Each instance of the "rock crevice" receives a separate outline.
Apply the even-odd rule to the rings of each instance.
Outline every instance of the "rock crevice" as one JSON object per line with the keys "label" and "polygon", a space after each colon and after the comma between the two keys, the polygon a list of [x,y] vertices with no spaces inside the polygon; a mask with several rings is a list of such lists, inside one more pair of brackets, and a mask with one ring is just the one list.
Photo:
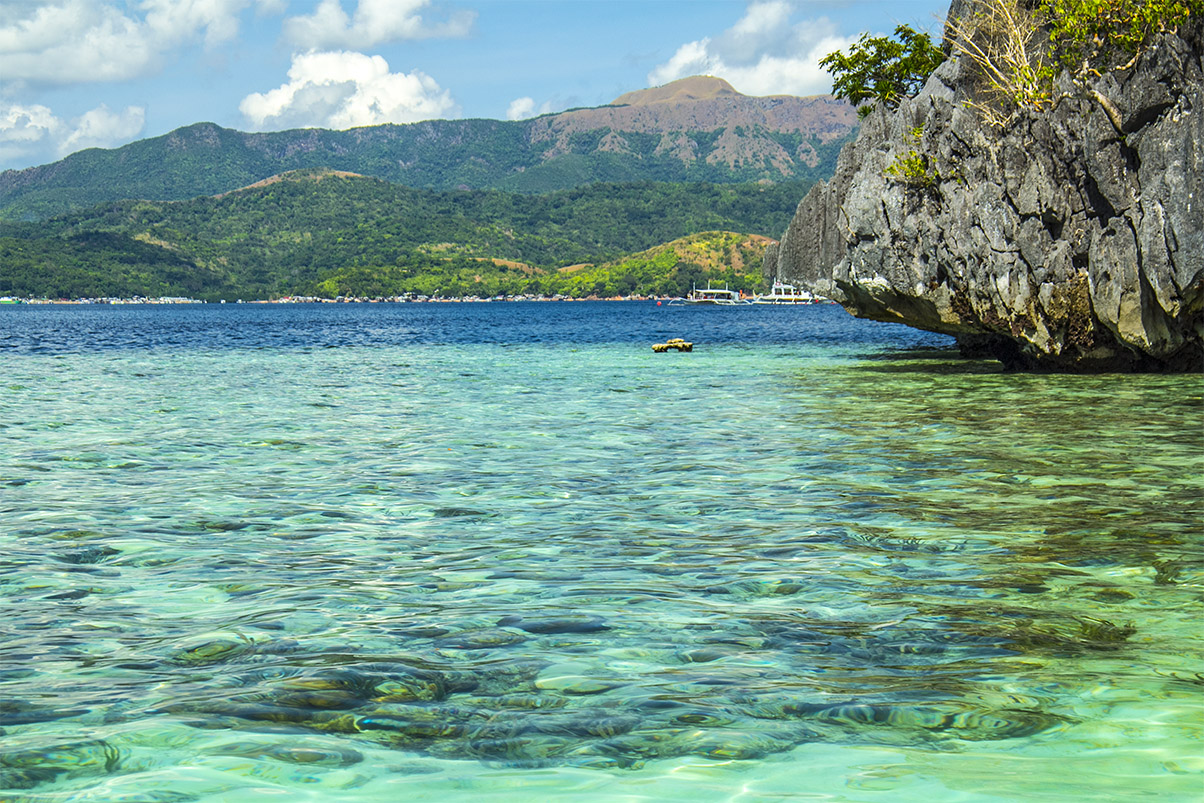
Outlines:
{"label": "rock crevice", "polygon": [[937,69],[921,92],[892,111],[879,108],[866,118],[857,139],[842,150],[833,179],[816,185],[802,201],[780,243],[766,252],[765,277],[790,282],[839,301],[854,315],[955,335],[966,352],[995,356],[1014,368],[1084,371],[1204,371],[1204,59],[1204,21],[1195,16],[1177,35],[1163,35],[1130,71],[1101,78],[1096,88],[1119,112],[1120,132],[1102,105],[1089,99],[1063,101],[1047,111],[1026,113],[1005,130],[989,126],[967,104],[974,94],[971,67],[952,57]]}

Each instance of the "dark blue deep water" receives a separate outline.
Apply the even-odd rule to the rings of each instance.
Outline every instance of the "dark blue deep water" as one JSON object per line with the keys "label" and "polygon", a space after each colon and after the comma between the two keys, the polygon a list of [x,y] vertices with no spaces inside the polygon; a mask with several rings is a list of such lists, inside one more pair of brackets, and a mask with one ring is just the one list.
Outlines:
{"label": "dark blue deep water", "polygon": [[114,349],[212,349],[271,348],[290,349],[373,346],[505,344],[647,344],[682,336],[700,345],[838,344],[869,349],[951,344],[951,339],[903,327],[854,319],[836,304],[799,307],[748,306],[738,308],[659,306],[654,302],[509,302],[489,303],[239,305],[25,305],[0,308],[0,349],[24,352],[69,352]]}

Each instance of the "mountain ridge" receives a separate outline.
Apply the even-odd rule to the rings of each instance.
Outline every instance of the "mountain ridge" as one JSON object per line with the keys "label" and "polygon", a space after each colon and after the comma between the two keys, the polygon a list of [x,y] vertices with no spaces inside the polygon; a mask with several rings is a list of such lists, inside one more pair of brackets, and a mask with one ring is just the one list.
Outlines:
{"label": "mountain ridge", "polygon": [[758,98],[739,94],[720,79],[697,77],[621,96],[637,102],[571,110],[521,121],[475,119],[435,120],[403,125],[391,124],[336,131],[316,128],[271,132],[242,132],[203,121],[111,150],[87,149],[50,164],[0,173],[0,220],[35,220],[121,198],[178,200],[230,191],[290,170],[320,168],[356,173],[424,189],[496,189],[535,195],[597,182],[653,181],[722,183],[812,181],[830,174],[839,147],[855,129],[857,118],[852,106],[828,96]]}

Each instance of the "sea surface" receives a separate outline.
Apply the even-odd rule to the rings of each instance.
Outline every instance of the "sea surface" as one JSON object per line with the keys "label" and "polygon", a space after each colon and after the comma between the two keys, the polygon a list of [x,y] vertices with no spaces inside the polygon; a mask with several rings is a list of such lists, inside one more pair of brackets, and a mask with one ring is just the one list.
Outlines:
{"label": "sea surface", "polygon": [[[0,308],[0,801],[780,801],[1190,801],[1204,793],[1204,386],[1200,377],[1022,375],[958,357],[948,338],[851,318],[837,306],[698,308],[605,303]],[[674,336],[695,342],[694,352],[654,354],[649,346]]]}

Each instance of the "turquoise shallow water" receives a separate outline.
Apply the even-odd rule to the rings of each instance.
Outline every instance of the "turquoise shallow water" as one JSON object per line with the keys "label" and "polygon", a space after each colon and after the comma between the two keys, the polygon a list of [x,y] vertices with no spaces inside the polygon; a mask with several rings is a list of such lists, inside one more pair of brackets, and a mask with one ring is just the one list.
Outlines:
{"label": "turquoise shallow water", "polygon": [[[0,445],[0,800],[138,801],[551,799],[648,800],[1195,800],[1203,787],[1202,387],[1199,377],[1006,375],[942,349],[941,338],[850,320],[835,308],[695,312],[623,305],[534,305],[416,312],[328,309],[121,313],[74,310],[3,319]],[[675,333],[700,341],[692,354],[653,355],[648,344]]]}

